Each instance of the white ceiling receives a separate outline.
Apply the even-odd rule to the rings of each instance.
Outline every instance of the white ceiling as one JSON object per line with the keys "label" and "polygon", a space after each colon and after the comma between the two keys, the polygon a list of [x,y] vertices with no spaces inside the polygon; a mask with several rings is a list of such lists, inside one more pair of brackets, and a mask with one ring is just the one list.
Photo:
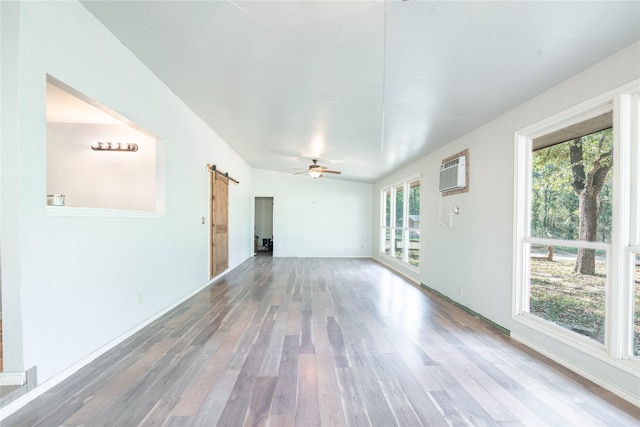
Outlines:
{"label": "white ceiling", "polygon": [[253,167],[291,173],[297,168],[306,167],[312,158],[319,158],[322,165],[343,171],[342,175],[329,178],[373,182],[462,135],[606,57],[640,39],[640,1],[530,1],[377,1],[83,1],[84,5],[153,71],[154,73]]}

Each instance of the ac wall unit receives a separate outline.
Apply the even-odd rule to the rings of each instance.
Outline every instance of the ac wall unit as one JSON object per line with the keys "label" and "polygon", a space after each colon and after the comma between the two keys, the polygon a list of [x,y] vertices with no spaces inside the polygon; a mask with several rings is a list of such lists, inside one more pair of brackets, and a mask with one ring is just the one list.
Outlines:
{"label": "ac wall unit", "polygon": [[465,156],[460,156],[444,163],[440,166],[439,181],[439,192],[445,192],[465,188],[466,184],[466,177]]}

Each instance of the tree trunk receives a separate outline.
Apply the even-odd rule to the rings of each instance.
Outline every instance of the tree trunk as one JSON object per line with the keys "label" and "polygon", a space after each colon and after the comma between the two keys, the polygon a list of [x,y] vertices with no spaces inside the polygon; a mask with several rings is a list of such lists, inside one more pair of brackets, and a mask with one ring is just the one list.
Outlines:
{"label": "tree trunk", "polygon": [[[598,198],[607,175],[612,166],[610,159],[611,151],[601,153],[593,162],[591,169],[587,174],[584,165],[582,138],[575,138],[570,146],[570,156],[573,177],[572,186],[579,199],[579,240],[591,242],[596,241],[597,233],[597,222],[599,209]],[[580,248],[577,253],[577,257],[574,271],[581,274],[595,275],[595,250]],[[601,148],[604,137],[604,133],[600,140],[599,144]]]}
{"label": "tree trunk", "polygon": [[[593,187],[586,187],[578,194],[579,200],[579,240],[586,241],[596,241],[598,206],[598,194]],[[576,263],[574,267],[574,271],[581,274],[595,275],[595,249],[578,248]]]}

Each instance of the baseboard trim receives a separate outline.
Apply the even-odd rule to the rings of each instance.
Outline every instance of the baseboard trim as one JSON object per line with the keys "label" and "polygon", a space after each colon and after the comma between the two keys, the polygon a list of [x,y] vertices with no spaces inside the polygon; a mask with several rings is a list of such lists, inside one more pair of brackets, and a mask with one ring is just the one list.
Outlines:
{"label": "baseboard trim", "polygon": [[216,282],[233,269],[228,269],[219,275],[211,279],[204,284],[172,304],[161,310],[125,333],[96,350],[75,363],[66,369],[33,388],[25,394],[0,409],[0,421],[11,415],[29,403],[65,380],[85,366],[130,337],[159,318],[178,306],[204,289]]}
{"label": "baseboard trim", "polygon": [[[380,265],[393,272],[400,275],[412,283],[416,285],[420,285],[419,280],[407,274],[407,272],[401,270],[394,265],[398,263],[389,263],[385,262],[386,260],[381,259],[373,257],[370,258]],[[401,267],[400,264],[396,266]]]}
{"label": "baseboard trim", "polygon": [[468,313],[502,333],[508,336],[512,335],[511,334],[510,330],[498,324],[476,312],[452,299],[440,292],[420,282],[420,286],[425,289],[448,302]]}

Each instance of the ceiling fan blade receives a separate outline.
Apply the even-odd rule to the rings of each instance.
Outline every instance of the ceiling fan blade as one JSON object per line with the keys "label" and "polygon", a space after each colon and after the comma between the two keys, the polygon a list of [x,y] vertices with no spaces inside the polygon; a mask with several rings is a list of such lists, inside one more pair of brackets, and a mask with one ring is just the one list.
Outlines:
{"label": "ceiling fan blade", "polygon": [[[317,159],[313,159],[313,164],[309,165],[310,166],[306,169],[298,172],[294,172],[294,175],[304,174],[308,174],[315,179],[321,177],[323,173],[334,174],[341,174],[341,171],[330,170],[321,165],[317,165]],[[296,169],[302,169],[300,168],[293,168]]]}

